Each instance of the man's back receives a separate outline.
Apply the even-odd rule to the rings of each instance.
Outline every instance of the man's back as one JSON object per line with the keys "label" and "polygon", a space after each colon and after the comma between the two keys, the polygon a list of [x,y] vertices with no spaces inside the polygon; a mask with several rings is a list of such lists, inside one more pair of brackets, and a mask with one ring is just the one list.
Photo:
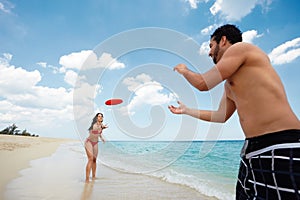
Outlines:
{"label": "man's back", "polygon": [[[276,72],[271,65],[268,56],[256,46],[245,43],[238,43],[227,49],[231,51],[230,55],[235,53],[243,57],[243,63],[227,80],[225,84],[225,89],[227,97],[235,103],[243,130],[247,138],[261,135],[281,130],[290,129],[300,129],[300,123],[290,107],[284,89],[282,82]],[[227,57],[224,52],[224,57]]]}

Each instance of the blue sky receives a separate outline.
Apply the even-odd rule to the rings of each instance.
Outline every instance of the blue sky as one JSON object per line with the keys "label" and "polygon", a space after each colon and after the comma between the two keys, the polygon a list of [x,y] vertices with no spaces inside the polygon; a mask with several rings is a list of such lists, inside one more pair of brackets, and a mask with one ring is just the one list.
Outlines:
{"label": "blue sky", "polygon": [[[104,113],[104,121],[109,125],[109,129],[105,130],[105,137],[109,140],[159,140],[194,139],[198,140],[219,139],[244,139],[236,113],[226,124],[213,124],[197,120],[187,116],[178,116],[171,114],[166,107],[180,99],[189,106],[204,109],[215,109],[223,90],[222,84],[209,92],[200,92],[193,88],[178,74],[172,71],[173,66],[181,62],[186,63],[193,71],[203,72],[214,65],[207,55],[209,38],[215,28],[226,23],[236,24],[244,33],[243,39],[260,47],[269,55],[275,69],[279,74],[285,86],[288,98],[296,115],[300,118],[299,65],[300,50],[299,13],[300,5],[298,1],[270,0],[253,0],[249,1],[227,0],[156,0],[146,1],[100,0],[73,1],[69,0],[28,0],[24,1],[0,0],[0,130],[14,123],[22,130],[26,129],[32,133],[47,137],[84,138],[93,116],[99,111]],[[125,100],[121,105],[108,107],[104,105],[105,100],[113,97]]]}

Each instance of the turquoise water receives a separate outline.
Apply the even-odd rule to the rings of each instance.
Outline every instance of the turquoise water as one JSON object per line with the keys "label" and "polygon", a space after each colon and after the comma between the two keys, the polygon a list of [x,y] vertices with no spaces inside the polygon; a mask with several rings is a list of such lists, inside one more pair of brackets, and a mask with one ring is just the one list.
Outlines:
{"label": "turquoise water", "polygon": [[102,163],[112,168],[122,171],[132,173],[138,173],[156,177],[168,182],[184,185],[192,188],[208,196],[215,197],[219,199],[234,199],[234,192],[237,176],[240,158],[240,151],[244,141],[225,141],[203,142],[198,141],[188,142],[148,142],[108,142],[104,145],[99,143],[100,148],[99,159]]}
{"label": "turquoise water", "polygon": [[[99,195],[103,195],[106,190],[101,181],[108,181],[109,184],[113,184],[114,178],[118,179],[123,177],[124,184],[130,185],[130,181],[139,177],[144,178],[144,176],[131,176],[126,173],[136,173],[160,179],[163,181],[177,184],[192,188],[201,193],[208,196],[223,200],[230,200],[235,199],[234,192],[239,163],[239,154],[243,144],[242,141],[195,142],[194,142],[106,142],[105,144],[99,143],[99,152],[98,161],[107,166],[116,170],[126,172],[125,177],[129,178],[128,183],[120,173],[113,174],[109,170],[99,169],[99,179],[93,184],[94,190],[90,191],[92,196],[91,199],[99,199]],[[20,172],[21,176],[15,179],[8,184],[5,195],[6,199],[78,199],[85,191],[84,177],[85,177],[86,154],[82,143],[76,142],[77,143],[64,144],[60,146],[56,152],[50,156],[31,161],[30,168],[25,169]],[[132,189],[128,189],[134,197],[135,192],[133,183]],[[114,189],[114,185],[108,186]],[[144,186],[135,188],[138,190]]]}

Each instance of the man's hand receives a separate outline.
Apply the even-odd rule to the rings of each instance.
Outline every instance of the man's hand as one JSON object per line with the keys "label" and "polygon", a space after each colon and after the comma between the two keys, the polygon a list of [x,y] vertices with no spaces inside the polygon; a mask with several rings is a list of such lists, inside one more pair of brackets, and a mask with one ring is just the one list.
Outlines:
{"label": "man's hand", "polygon": [[172,105],[168,106],[169,110],[174,114],[185,114],[187,109],[187,108],[184,104],[179,101],[176,102],[179,104],[179,107],[176,107]]}
{"label": "man's hand", "polygon": [[178,72],[178,73],[183,75],[184,73],[188,71],[188,69],[186,65],[184,64],[179,64],[175,66],[173,70],[177,72]]}

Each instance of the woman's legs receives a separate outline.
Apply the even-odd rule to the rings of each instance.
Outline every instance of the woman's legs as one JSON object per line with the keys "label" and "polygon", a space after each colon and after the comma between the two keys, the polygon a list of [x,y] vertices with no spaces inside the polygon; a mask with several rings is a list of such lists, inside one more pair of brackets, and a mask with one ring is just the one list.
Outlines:
{"label": "woman's legs", "polygon": [[85,182],[88,183],[89,181],[90,172],[93,164],[93,157],[94,159],[93,152],[93,147],[91,143],[92,142],[86,141],[85,144],[85,148],[88,160],[86,167],[86,178]]}
{"label": "woman's legs", "polygon": [[97,164],[96,163],[98,152],[98,144],[97,144],[93,146],[93,155],[92,170],[92,178],[94,179],[96,176],[96,168]]}

